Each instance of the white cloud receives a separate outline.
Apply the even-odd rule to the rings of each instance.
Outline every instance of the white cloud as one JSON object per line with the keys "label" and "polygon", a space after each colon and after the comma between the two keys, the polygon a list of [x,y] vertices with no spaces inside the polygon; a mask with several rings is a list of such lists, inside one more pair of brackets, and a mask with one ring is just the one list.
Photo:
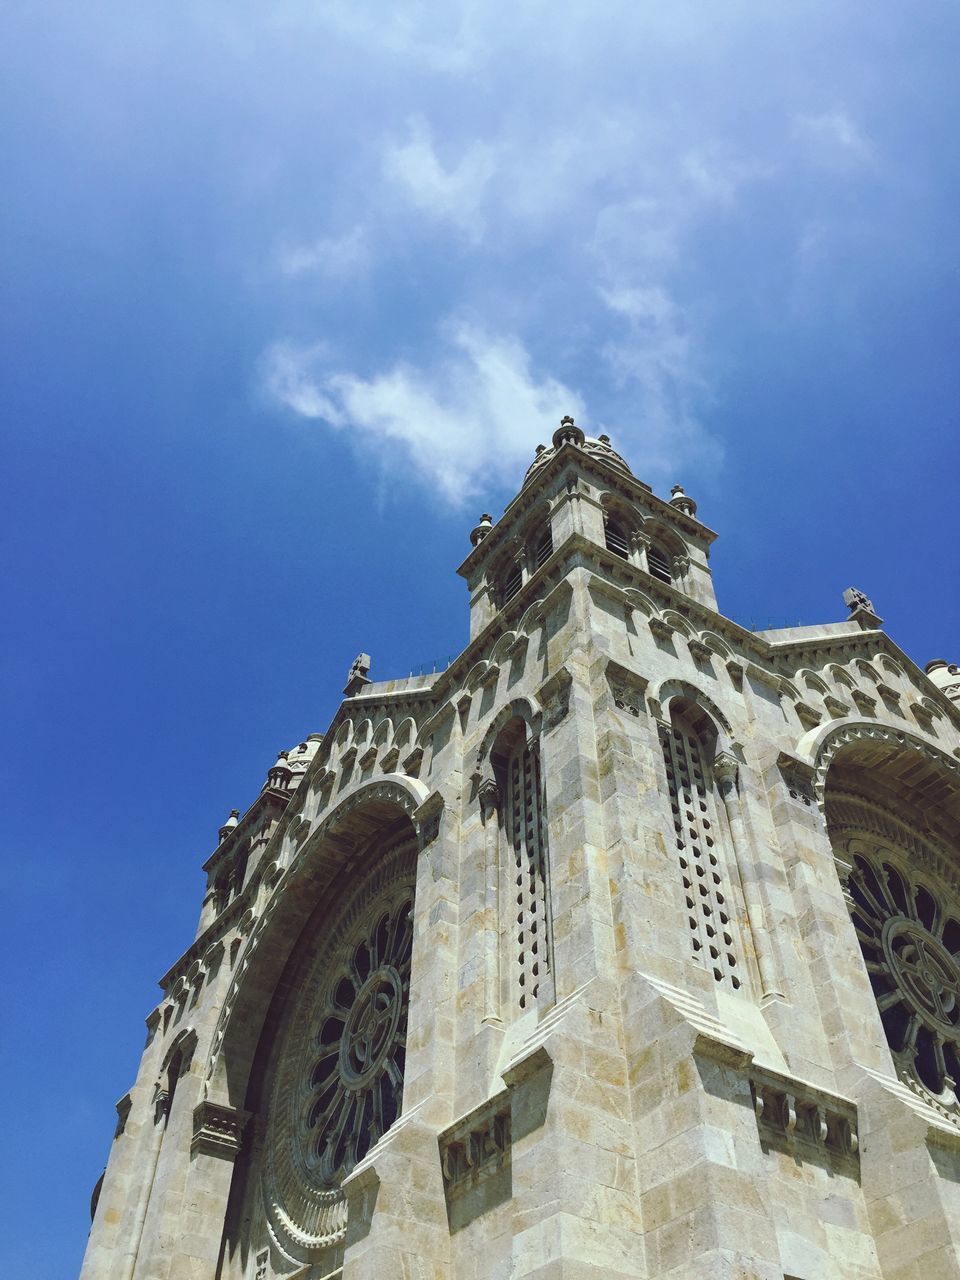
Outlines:
{"label": "white cloud", "polygon": [[369,265],[371,254],[366,231],[363,226],[358,225],[340,237],[321,237],[310,243],[297,245],[288,244],[280,248],[277,255],[278,265],[282,273],[288,276],[314,274],[333,279],[345,279],[362,273]]}
{"label": "white cloud", "polygon": [[400,363],[369,378],[334,369],[326,348],[297,348],[281,342],[267,354],[266,383],[272,397],[297,415],[357,434],[357,445],[387,463],[400,454],[428,484],[435,485],[448,501],[458,504],[499,484],[513,486],[533,457],[535,444],[566,414],[584,417],[581,396],[553,377],[535,375],[527,349],[516,338],[491,335],[472,322],[450,322],[444,330],[445,350],[442,360],[433,368]]}
{"label": "white cloud", "polygon": [[479,142],[470,144],[454,167],[445,169],[436,153],[430,129],[421,119],[410,121],[408,140],[402,143],[389,145],[385,152],[383,166],[386,177],[399,187],[409,203],[439,220],[451,222],[472,239],[479,239],[483,230],[481,208],[488,185],[497,169],[495,151],[491,146]]}
{"label": "white cloud", "polygon": [[632,455],[641,469],[663,474],[695,458],[698,466],[717,465],[723,450],[702,423],[702,407],[710,398],[710,389],[702,370],[684,310],[661,285],[640,288],[623,287],[601,290],[601,296],[608,309],[623,322],[624,330],[605,344],[603,353],[616,378],[630,386],[635,399],[637,424],[630,432],[636,435]]}
{"label": "white cloud", "polygon": [[873,165],[876,161],[875,149],[870,141],[862,132],[859,127],[844,110],[838,109],[820,114],[795,116],[793,123],[793,135],[805,148],[813,161],[826,167],[843,167]]}

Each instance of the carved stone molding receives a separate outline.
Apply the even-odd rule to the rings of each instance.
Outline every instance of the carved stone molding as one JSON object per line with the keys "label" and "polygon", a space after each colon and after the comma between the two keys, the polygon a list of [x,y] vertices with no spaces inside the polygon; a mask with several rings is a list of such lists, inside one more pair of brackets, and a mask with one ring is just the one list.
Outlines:
{"label": "carved stone molding", "polygon": [[555,727],[566,717],[569,708],[572,680],[570,673],[565,668],[561,668],[544,683],[537,692],[538,698],[544,709],[543,730],[548,731]]}
{"label": "carved stone molding", "polygon": [[707,663],[715,655],[712,649],[700,639],[695,637],[688,641],[688,648],[691,655],[697,663]]}
{"label": "carved stone molding", "polygon": [[195,1109],[193,1115],[193,1134],[191,1142],[191,1155],[201,1153],[231,1160],[235,1159],[240,1149],[244,1130],[250,1118],[250,1113],[227,1106],[203,1100]]}
{"label": "carved stone molding", "polygon": [[511,1141],[509,1096],[505,1093],[499,1095],[484,1107],[445,1131],[439,1137],[440,1160],[447,1199],[462,1194],[482,1180],[499,1171],[509,1157]]}
{"label": "carved stone molding", "polygon": [[936,746],[921,739],[918,735],[907,730],[896,729],[874,723],[852,723],[837,726],[827,733],[816,749],[816,792],[821,808],[824,802],[826,778],[835,756],[845,747],[860,741],[872,741],[883,742],[895,748],[901,748],[917,752],[941,766],[951,777],[956,785],[960,786],[960,765]]}
{"label": "carved stone molding", "polygon": [[114,1137],[118,1138],[124,1133],[129,1115],[132,1108],[132,1098],[129,1092],[116,1103],[117,1121]]}
{"label": "carved stone molding", "polygon": [[814,781],[814,771],[810,766],[787,752],[780,752],[777,761],[777,765],[791,800],[804,807],[809,808],[813,806],[815,800]]}
{"label": "carved stone molding", "polygon": [[842,1171],[859,1174],[859,1147],[856,1106],[852,1102],[786,1076],[759,1068],[754,1064],[750,1072],[750,1085],[760,1138],[765,1147],[782,1151],[799,1160],[826,1163]]}
{"label": "carved stone molding", "polygon": [[443,796],[438,792],[433,792],[416,811],[412,816],[418,831],[420,848],[424,848],[438,837],[444,805]]}

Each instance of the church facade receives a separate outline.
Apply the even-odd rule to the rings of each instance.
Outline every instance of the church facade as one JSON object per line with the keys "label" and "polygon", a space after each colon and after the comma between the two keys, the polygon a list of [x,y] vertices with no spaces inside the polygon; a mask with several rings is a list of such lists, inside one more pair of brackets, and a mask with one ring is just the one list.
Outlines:
{"label": "church facade", "polygon": [[851,589],[843,622],[751,633],[718,612],[708,558],[714,536],[682,489],[661,500],[609,445],[565,419],[500,520],[481,517],[460,572],[470,591],[470,643],[443,673],[375,683],[361,654],[330,728],[281,754],[249,810],[231,815],[208,862],[197,938],[163,978],[136,1082],[120,1104],[108,1165],[96,1192],[82,1280],[602,1280],[947,1280],[960,1270],[960,670],[939,660],[921,670],[885,634],[869,600]]}

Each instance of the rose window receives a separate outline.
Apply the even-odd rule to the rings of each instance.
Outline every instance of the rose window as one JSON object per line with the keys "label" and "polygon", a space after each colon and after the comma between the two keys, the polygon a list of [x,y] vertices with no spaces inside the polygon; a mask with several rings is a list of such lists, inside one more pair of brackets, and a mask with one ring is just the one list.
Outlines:
{"label": "rose window", "polygon": [[891,1050],[901,1075],[943,1106],[958,1107],[957,1088],[960,1078],[960,910],[948,907],[942,894],[900,868],[880,850],[856,852],[848,882],[852,903],[852,918]]}
{"label": "rose window", "polygon": [[357,940],[328,988],[318,1021],[315,1058],[309,1075],[306,1129],[310,1135],[308,1163],[315,1164],[322,1180],[329,1185],[338,1184],[396,1119],[401,1106],[412,931],[412,901],[406,899],[389,910],[383,910]]}
{"label": "rose window", "polygon": [[357,883],[334,917],[321,908],[305,930],[289,972],[290,1003],[276,1037],[270,1079],[261,1182],[263,1204],[274,1241],[293,1262],[315,1262],[325,1249],[342,1240],[346,1224],[346,1205],[342,1182],[401,1114],[413,930],[412,909],[416,846],[406,843],[383,855],[373,870]]}

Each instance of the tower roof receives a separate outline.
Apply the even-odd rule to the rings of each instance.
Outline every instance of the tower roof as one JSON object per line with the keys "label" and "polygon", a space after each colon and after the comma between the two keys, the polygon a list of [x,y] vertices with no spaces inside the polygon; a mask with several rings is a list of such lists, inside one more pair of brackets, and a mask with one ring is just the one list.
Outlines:
{"label": "tower roof", "polygon": [[554,433],[551,447],[538,446],[536,457],[526,473],[522,487],[525,488],[546,465],[564,444],[570,443],[576,445],[589,455],[601,459],[627,475],[632,476],[632,471],[624,459],[611,447],[608,436],[602,435],[596,438],[588,436],[575,424],[573,418],[565,417],[562,421],[559,429]]}

